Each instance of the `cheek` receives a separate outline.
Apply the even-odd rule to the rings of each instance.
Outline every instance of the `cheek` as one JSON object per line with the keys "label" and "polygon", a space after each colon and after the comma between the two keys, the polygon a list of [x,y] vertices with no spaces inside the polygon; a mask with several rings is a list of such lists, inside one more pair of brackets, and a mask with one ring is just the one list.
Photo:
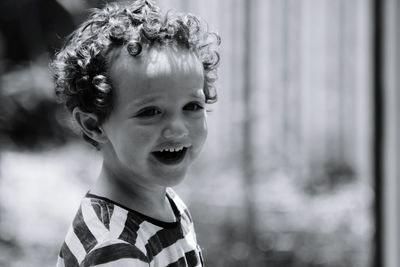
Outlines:
{"label": "cheek", "polygon": [[155,138],[156,130],[150,127],[142,127],[138,126],[133,129],[130,130],[130,134],[126,137],[137,146],[143,147],[150,146],[153,144]]}
{"label": "cheek", "polygon": [[206,118],[204,116],[204,118],[197,121],[192,131],[192,135],[195,140],[200,144],[202,145],[204,143],[208,133],[207,122]]}
{"label": "cheek", "polygon": [[[146,152],[152,147],[154,140],[153,136],[155,131],[151,131],[151,130],[144,127],[122,127],[119,132],[112,137],[112,142],[115,149],[119,151],[126,157],[132,157],[132,155],[140,155],[140,157],[144,157],[142,153]],[[135,153],[131,152],[135,151]]]}

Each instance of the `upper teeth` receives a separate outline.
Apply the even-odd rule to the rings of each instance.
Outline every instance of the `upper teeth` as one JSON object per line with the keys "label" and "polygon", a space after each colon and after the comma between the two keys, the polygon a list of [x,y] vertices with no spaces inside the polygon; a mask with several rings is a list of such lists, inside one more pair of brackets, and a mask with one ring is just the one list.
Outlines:
{"label": "upper teeth", "polygon": [[173,148],[165,148],[160,151],[163,152],[165,151],[168,152],[176,152],[180,151],[185,147],[181,146],[183,147]]}

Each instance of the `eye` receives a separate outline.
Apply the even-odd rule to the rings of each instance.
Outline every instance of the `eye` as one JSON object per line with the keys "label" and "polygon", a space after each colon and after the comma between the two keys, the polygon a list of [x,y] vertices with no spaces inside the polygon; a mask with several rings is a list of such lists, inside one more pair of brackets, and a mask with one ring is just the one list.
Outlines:
{"label": "eye", "polygon": [[191,102],[187,104],[183,107],[184,110],[191,111],[200,111],[204,109],[203,105],[199,104],[201,103],[195,102]]}
{"label": "eye", "polygon": [[149,118],[155,116],[159,114],[161,114],[161,112],[158,108],[154,107],[146,107],[138,112],[135,116],[135,117],[144,118]]}

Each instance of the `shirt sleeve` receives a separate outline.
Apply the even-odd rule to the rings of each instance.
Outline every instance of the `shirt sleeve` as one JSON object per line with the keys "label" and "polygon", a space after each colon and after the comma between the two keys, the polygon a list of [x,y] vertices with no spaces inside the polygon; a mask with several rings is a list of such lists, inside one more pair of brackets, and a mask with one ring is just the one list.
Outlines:
{"label": "shirt sleeve", "polygon": [[83,267],[149,267],[148,261],[146,255],[140,250],[137,247],[123,241],[119,241],[115,242],[110,242],[96,246],[92,251],[88,253],[82,262],[80,266]]}

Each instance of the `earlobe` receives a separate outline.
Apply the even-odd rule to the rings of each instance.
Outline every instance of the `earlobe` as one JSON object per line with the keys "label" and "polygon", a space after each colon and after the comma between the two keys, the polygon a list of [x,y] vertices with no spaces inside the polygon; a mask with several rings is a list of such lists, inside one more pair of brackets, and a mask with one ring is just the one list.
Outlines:
{"label": "earlobe", "polygon": [[90,138],[99,143],[106,143],[108,139],[107,138],[106,134],[101,126],[97,117],[95,114],[82,111],[79,107],[75,107],[72,112],[72,115],[74,119],[77,123],[84,134],[88,136]]}

